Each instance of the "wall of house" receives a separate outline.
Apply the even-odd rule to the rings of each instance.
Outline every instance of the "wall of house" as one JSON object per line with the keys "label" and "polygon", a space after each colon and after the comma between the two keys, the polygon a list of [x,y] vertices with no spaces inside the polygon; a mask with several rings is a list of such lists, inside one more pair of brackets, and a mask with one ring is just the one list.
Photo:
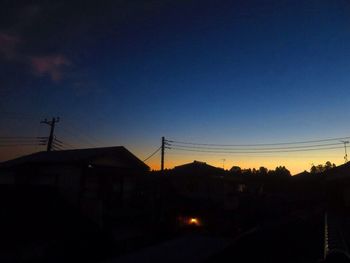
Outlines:
{"label": "wall of house", "polygon": [[214,199],[219,201],[224,199],[228,195],[236,192],[236,187],[234,183],[228,182],[224,180],[220,177],[204,176],[179,176],[175,175],[171,177],[170,182],[173,187],[178,194],[186,196],[192,198],[207,199],[214,200]]}
{"label": "wall of house", "polygon": [[15,174],[13,170],[3,169],[1,170],[0,171],[0,184],[14,184],[15,182],[14,174]]}
{"label": "wall of house", "polygon": [[55,184],[59,191],[66,201],[76,206],[79,206],[79,201],[81,189],[82,172],[82,168],[78,166],[68,165],[62,165],[60,166],[51,167],[53,171],[54,169]]}
{"label": "wall of house", "polygon": [[346,208],[350,208],[350,185],[348,184],[346,184],[343,189],[343,195],[344,205]]}
{"label": "wall of house", "polygon": [[[80,183],[82,171],[81,167],[74,165],[65,165],[34,165],[13,169],[10,175],[15,184],[27,185],[44,186],[56,187],[59,192],[66,201],[74,205],[78,205],[79,201]],[[2,181],[5,181],[5,176]]]}
{"label": "wall of house", "polygon": [[76,207],[81,212],[103,228],[110,218],[127,217],[133,213],[138,213],[142,210],[137,202],[143,201],[142,194],[144,187],[139,179],[145,177],[142,171],[136,174],[127,170],[109,167],[98,167],[94,165],[64,164],[54,165],[50,163],[45,165],[35,165],[9,170],[0,174],[0,184],[16,184],[55,187],[66,202]]}
{"label": "wall of house", "polygon": [[119,160],[119,159],[111,157],[112,156],[102,156],[104,157],[99,157],[92,161],[91,164],[94,166],[111,167],[123,167],[124,163]]}

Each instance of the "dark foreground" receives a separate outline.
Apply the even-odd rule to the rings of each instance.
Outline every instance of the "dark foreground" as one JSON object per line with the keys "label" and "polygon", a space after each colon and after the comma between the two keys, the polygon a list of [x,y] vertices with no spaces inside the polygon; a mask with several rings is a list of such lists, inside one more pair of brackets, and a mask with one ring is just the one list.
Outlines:
{"label": "dark foreground", "polygon": [[[234,209],[229,210],[219,206],[220,202],[212,203],[207,200],[185,198],[169,192],[161,197],[161,209],[157,205],[150,217],[127,217],[122,221],[114,221],[113,224],[100,226],[83,215],[75,208],[66,203],[56,192],[49,188],[21,186],[1,187],[0,196],[1,213],[0,222],[0,262],[106,262],[241,262],[320,262],[324,261],[325,211],[329,214],[330,227],[341,233],[344,243],[349,244],[350,238],[349,215],[339,213],[340,208],[329,210],[326,200],[316,195],[307,195],[300,199],[300,190],[294,191],[288,183],[290,192],[280,190],[267,192],[240,193],[236,195],[237,204]],[[176,219],[180,210],[182,215],[196,215],[200,224],[180,224]],[[339,247],[339,240],[331,240],[330,244]]]}
{"label": "dark foreground", "polygon": [[306,211],[298,216],[297,216],[278,222],[274,225],[269,226],[259,229],[255,232],[242,238],[223,251],[211,257],[207,262],[310,262],[320,262],[323,257],[323,221],[321,212],[316,212],[309,214]]}

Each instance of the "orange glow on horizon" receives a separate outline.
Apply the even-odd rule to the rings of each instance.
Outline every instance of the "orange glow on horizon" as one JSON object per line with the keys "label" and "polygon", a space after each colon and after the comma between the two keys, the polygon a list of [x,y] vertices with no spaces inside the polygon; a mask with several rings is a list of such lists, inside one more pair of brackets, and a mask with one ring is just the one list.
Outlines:
{"label": "orange glow on horizon", "polygon": [[[210,165],[221,168],[223,167],[223,163],[222,159],[225,158],[226,160],[224,164],[225,170],[229,170],[233,166],[238,166],[244,169],[252,168],[259,169],[262,165],[270,170],[274,170],[278,166],[285,166],[290,171],[292,175],[305,171],[310,171],[311,165],[325,164],[326,160],[336,164],[337,166],[343,164],[343,154],[342,150],[332,150],[326,153],[324,152],[303,152],[296,154],[282,154],[279,156],[267,156],[269,155],[255,156],[248,155],[246,156],[212,156],[195,154],[189,155],[186,153],[182,155],[180,154],[165,154],[165,169],[171,169],[179,165],[192,162],[195,160],[205,162]],[[151,170],[160,170],[160,158],[156,158],[145,163],[150,166]]]}
{"label": "orange glow on horizon", "polygon": [[[217,167],[222,168],[224,163],[225,170],[229,170],[233,166],[238,166],[244,169],[252,168],[259,169],[262,165],[270,170],[274,170],[278,166],[284,166],[291,172],[292,176],[305,170],[309,172],[312,165],[324,164],[328,161],[334,163],[338,166],[344,163],[344,150],[340,149],[302,152],[287,153],[257,154],[247,154],[243,155],[233,154],[216,154],[194,153],[174,151],[169,149],[165,151],[165,169],[171,169],[176,166],[191,163],[195,160],[205,162],[210,165]],[[12,147],[0,152],[0,162],[26,155],[36,152],[45,150],[45,146],[32,146],[28,147],[24,146]],[[139,143],[133,146],[125,146],[141,160],[145,159],[155,149],[147,147],[145,144]],[[145,162],[150,168],[152,170],[160,170],[160,152]],[[226,161],[223,163],[222,159]]]}

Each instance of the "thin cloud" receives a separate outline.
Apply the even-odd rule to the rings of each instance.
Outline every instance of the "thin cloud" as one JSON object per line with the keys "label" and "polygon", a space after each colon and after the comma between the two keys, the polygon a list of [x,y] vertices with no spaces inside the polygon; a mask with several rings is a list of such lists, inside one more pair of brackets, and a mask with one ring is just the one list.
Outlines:
{"label": "thin cloud", "polygon": [[35,74],[39,76],[43,76],[48,75],[52,80],[56,82],[60,80],[61,80],[64,68],[71,65],[71,62],[64,56],[60,54],[54,54],[56,55],[36,56],[32,56],[30,59],[31,65],[33,69]]}
{"label": "thin cloud", "polygon": [[56,54],[38,55],[26,54],[20,51],[20,45],[24,44],[21,37],[15,34],[11,34],[3,32],[0,32],[0,58],[4,59],[9,62],[22,64],[26,64],[30,66],[34,75],[41,77],[45,76],[49,76],[55,83],[61,80],[63,76],[64,69],[72,64],[69,59],[62,54]]}

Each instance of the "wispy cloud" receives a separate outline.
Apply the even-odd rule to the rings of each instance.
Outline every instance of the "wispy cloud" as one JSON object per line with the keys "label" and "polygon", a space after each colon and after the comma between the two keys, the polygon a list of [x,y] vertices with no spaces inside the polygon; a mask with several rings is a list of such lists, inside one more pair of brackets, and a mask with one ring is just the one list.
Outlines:
{"label": "wispy cloud", "polygon": [[60,54],[54,54],[56,55],[36,56],[32,56],[30,59],[31,65],[35,74],[39,76],[43,76],[46,75],[50,76],[52,80],[56,82],[57,81],[61,80],[63,71],[65,67],[71,65],[71,62],[64,56]]}
{"label": "wispy cloud", "polygon": [[63,75],[64,69],[72,64],[68,58],[62,54],[52,54],[40,55],[26,54],[20,51],[19,46],[23,44],[22,38],[18,35],[0,32],[0,57],[8,61],[16,63],[25,64],[30,66],[34,75],[39,77],[48,76],[53,80],[51,81],[57,82],[62,79]]}

